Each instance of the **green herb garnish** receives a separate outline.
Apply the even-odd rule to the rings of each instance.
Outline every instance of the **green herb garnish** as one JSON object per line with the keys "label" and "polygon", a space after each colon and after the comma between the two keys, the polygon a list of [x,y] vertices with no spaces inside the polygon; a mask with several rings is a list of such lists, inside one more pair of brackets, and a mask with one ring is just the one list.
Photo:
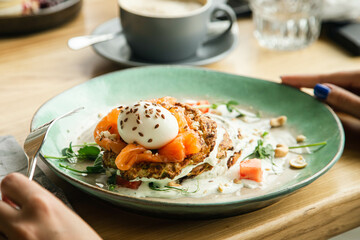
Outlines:
{"label": "green herb garnish", "polygon": [[261,136],[263,138],[270,133],[266,131],[264,132],[263,133]]}
{"label": "green herb garnish", "polygon": [[59,166],[68,170],[79,173],[88,173],[88,171],[79,170],[72,168],[67,165],[65,165],[61,163],[59,163]]}
{"label": "green herb garnish", "polygon": [[[92,144],[88,145],[90,144],[78,145],[72,146],[72,142],[70,142],[69,147],[63,149],[62,152],[62,156],[59,157],[55,156],[44,155],[45,158],[57,159],[61,159],[66,160],[71,163],[76,163],[78,159],[79,160],[96,160],[97,158],[100,154],[100,149],[96,146],[92,146]],[[76,153],[73,149],[74,146],[79,147],[80,147],[78,151]]]}
{"label": "green herb garnish", "polygon": [[310,144],[305,145],[293,146],[287,147],[290,149],[303,148],[307,147],[320,146],[326,145],[328,143],[325,141],[323,142],[322,142]]}
{"label": "green herb garnish", "polygon": [[111,175],[109,178],[108,176],[107,182],[109,185],[116,184],[116,174]]}
{"label": "green herb garnish", "polygon": [[246,157],[245,156],[244,160],[248,158],[260,158],[258,159],[272,158],[272,157],[274,150],[272,146],[273,145],[268,144],[265,146],[263,146],[263,142],[264,143],[262,139],[259,139],[257,143],[259,144],[255,147],[255,148],[253,152]]}
{"label": "green herb garnish", "polygon": [[174,190],[179,191],[183,194],[196,193],[198,190],[199,192],[199,181],[197,184],[197,189],[195,191],[189,192],[188,189],[180,188],[179,187],[165,186],[161,188],[160,186],[156,185],[156,183],[152,182],[151,181],[148,185],[151,190],[158,191],[167,191]]}
{"label": "green herb garnish", "polygon": [[113,191],[116,189],[116,184],[111,184],[108,186],[108,190]]}

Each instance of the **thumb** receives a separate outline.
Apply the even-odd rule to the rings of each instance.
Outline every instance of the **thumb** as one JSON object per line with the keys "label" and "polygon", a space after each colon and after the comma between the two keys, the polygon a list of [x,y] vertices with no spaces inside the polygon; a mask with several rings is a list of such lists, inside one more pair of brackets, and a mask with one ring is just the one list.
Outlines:
{"label": "thumb", "polygon": [[317,97],[326,101],[330,105],[343,112],[348,113],[360,119],[360,97],[351,92],[344,89],[335,85],[327,83],[322,84],[317,84],[314,88],[314,93]]}

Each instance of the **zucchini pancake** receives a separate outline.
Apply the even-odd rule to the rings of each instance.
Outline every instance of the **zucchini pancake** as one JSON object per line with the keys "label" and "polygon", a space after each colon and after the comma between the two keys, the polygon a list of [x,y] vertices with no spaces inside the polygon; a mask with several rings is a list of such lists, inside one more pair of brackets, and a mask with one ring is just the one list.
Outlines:
{"label": "zucchini pancake", "polygon": [[[168,179],[177,184],[188,178],[192,178],[212,169],[212,165],[203,162],[210,154],[216,145],[217,133],[217,123],[199,109],[188,104],[184,104],[171,97],[163,97],[163,98],[141,101],[130,106],[120,106],[114,109],[97,124],[94,133],[95,142],[103,149],[103,163],[105,168],[119,170],[121,178],[127,181],[150,179]],[[222,141],[218,144],[216,157],[220,160],[227,156],[227,151],[233,149],[233,144],[227,132],[223,131]],[[240,154],[236,152],[227,162],[228,169],[235,163]],[[190,166],[195,166],[184,173],[183,169]]]}

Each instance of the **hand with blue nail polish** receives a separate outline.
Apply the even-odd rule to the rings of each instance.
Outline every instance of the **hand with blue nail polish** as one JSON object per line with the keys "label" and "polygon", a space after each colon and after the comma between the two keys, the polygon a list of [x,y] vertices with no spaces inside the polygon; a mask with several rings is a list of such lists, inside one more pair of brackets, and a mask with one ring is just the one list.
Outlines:
{"label": "hand with blue nail polish", "polygon": [[[341,72],[329,74],[309,75],[291,75],[281,76],[282,83],[288,85],[298,88],[314,88],[314,95],[320,100],[324,101],[330,105],[335,111],[345,113],[355,117],[358,122],[352,122],[353,127],[360,131],[360,71],[351,71],[347,72]],[[339,117],[343,120],[343,115],[338,113]]]}

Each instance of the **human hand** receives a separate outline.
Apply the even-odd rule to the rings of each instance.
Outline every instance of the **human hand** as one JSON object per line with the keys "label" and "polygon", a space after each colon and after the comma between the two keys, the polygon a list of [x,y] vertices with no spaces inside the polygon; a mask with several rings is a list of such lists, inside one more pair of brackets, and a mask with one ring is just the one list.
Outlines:
{"label": "human hand", "polygon": [[26,177],[18,173],[12,173],[4,178],[1,183],[1,189],[3,201],[0,201],[0,231],[10,239],[53,239],[57,240],[64,239],[100,239],[96,232],[76,214],[67,207],[58,199],[49,192],[33,181],[29,181]]}
{"label": "human hand", "polygon": [[[341,72],[329,74],[311,75],[290,75],[281,77],[282,83],[288,85],[298,88],[314,88],[314,95],[329,104],[334,110],[338,112],[338,115],[342,121],[345,128],[350,130],[356,134],[360,133],[360,71],[352,71],[350,72]],[[343,115],[341,112],[347,113]]]}
{"label": "human hand", "polygon": [[308,88],[314,88],[314,95],[326,102],[335,109],[349,114],[360,119],[360,99],[359,95],[360,91],[360,71],[353,71],[351,72],[342,72],[330,74],[310,75],[304,75],[282,76],[282,83],[288,85],[299,88],[303,87]]}

